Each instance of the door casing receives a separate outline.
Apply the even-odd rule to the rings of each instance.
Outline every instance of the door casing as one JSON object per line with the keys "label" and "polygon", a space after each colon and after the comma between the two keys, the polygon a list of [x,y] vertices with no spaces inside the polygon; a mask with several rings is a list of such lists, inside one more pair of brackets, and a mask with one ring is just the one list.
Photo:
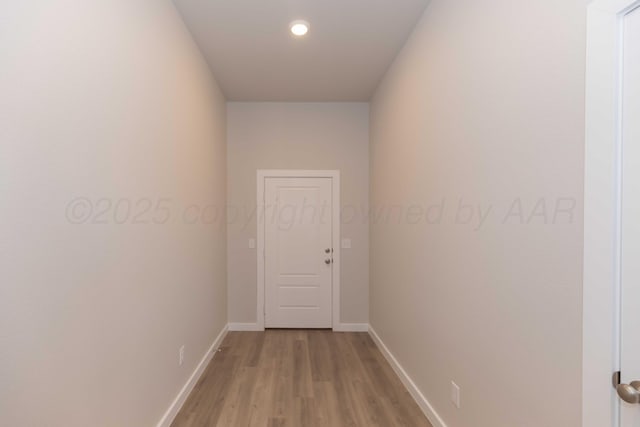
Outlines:
{"label": "door casing", "polygon": [[583,294],[583,342],[582,427],[618,426],[620,413],[620,401],[611,384],[611,375],[620,368],[620,207],[621,171],[621,124],[622,20],[624,14],[640,5],[640,0],[596,0],[588,6],[587,13],[586,115],[585,142],[584,243]]}
{"label": "door casing", "polygon": [[333,249],[332,292],[332,330],[338,329],[340,324],[340,277],[341,263],[340,240],[340,172],[336,170],[257,170],[257,246],[257,305],[256,310],[257,330],[265,330],[265,221],[265,180],[269,178],[331,178],[332,182],[332,245]]}

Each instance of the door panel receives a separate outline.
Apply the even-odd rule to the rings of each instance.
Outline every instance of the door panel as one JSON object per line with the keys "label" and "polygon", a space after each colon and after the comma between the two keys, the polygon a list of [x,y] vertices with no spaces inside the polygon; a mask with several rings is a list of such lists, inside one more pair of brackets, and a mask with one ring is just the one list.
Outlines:
{"label": "door panel", "polygon": [[[621,293],[622,298],[621,361],[622,382],[628,384],[632,381],[640,379],[640,9],[636,9],[624,17],[622,119],[622,189],[621,212]],[[622,402],[621,413],[621,427],[640,427],[640,405]]]}
{"label": "door panel", "polygon": [[332,248],[332,178],[265,178],[265,326],[273,328],[331,328]]}

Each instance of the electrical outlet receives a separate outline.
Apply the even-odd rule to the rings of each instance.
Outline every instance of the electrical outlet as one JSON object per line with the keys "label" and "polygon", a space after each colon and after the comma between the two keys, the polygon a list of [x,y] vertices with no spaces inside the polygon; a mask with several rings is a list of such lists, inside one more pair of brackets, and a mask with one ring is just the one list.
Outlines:
{"label": "electrical outlet", "polygon": [[185,345],[184,347],[184,345],[180,347],[179,352],[179,366],[183,365],[184,359]]}
{"label": "electrical outlet", "polygon": [[462,407],[461,406],[460,397],[460,388],[456,383],[452,381],[451,384],[451,400],[454,405],[458,408]]}
{"label": "electrical outlet", "polygon": [[341,240],[341,248],[346,249],[350,249],[352,248],[352,244],[351,239],[346,238]]}

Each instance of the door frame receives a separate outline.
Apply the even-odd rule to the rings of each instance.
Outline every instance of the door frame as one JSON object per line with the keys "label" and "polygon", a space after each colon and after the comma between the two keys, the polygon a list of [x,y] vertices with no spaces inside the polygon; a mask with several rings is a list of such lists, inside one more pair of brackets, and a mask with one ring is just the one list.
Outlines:
{"label": "door frame", "polygon": [[265,222],[265,179],[270,178],[332,178],[332,240],[333,256],[331,309],[332,329],[336,330],[340,324],[340,274],[341,268],[340,235],[340,214],[341,210],[340,199],[340,171],[336,170],[257,170],[257,247],[257,301],[256,314],[258,330],[265,330]]}
{"label": "door frame", "polygon": [[620,402],[611,384],[612,374],[620,369],[620,237],[621,143],[620,130],[621,126],[622,18],[627,12],[640,5],[640,0],[595,0],[588,6],[587,13],[585,165],[584,215],[583,317],[582,427],[619,426]]}

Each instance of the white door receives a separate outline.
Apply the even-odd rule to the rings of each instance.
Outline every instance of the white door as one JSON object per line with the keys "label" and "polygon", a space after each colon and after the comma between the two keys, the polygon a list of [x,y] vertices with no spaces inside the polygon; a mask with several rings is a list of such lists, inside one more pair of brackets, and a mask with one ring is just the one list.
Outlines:
{"label": "white door", "polygon": [[332,324],[332,271],[333,265],[332,250],[332,178],[265,178],[265,328],[330,328]]}
{"label": "white door", "polygon": [[[627,384],[640,379],[640,7],[624,16],[623,44],[622,141],[621,243],[621,332],[621,382]],[[621,413],[621,427],[640,427],[640,404],[633,404],[622,402]]]}

